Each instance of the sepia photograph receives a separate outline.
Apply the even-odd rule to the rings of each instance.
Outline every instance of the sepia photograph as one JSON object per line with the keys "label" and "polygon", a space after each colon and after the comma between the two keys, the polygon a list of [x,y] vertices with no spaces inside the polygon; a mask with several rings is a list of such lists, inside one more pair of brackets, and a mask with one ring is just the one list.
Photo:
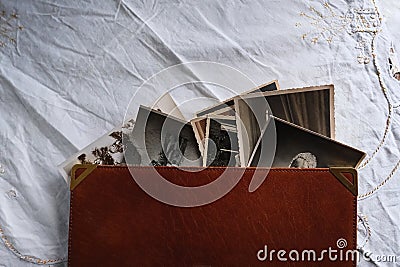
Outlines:
{"label": "sepia photograph", "polygon": [[251,154],[254,152],[254,148],[260,137],[261,131],[265,126],[270,115],[277,117],[328,137],[334,138],[334,133],[333,100],[334,90],[333,85],[327,85],[323,86],[309,87],[295,89],[291,89],[260,93],[256,93],[235,98],[235,107],[237,115],[239,147],[240,147],[240,154],[243,167],[248,165]]}
{"label": "sepia photograph", "polygon": [[[229,115],[234,116],[235,114],[235,107],[234,98],[238,97],[236,96],[235,96],[210,107],[208,107],[196,113],[197,117],[199,117],[210,114],[219,115]],[[274,80],[270,82],[265,84],[264,84],[245,92],[239,95],[250,95],[256,93],[260,93],[279,90],[279,85],[277,80]]]}
{"label": "sepia photograph", "polygon": [[204,152],[205,142],[207,127],[207,116],[203,117],[201,117],[192,119],[190,122],[192,126],[195,137],[199,147],[199,150],[202,156],[204,157],[203,152]]}

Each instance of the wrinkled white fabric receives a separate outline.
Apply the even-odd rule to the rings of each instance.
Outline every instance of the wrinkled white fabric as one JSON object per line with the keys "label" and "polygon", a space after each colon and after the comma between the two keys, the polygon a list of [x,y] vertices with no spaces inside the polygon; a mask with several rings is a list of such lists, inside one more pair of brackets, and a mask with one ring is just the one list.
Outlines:
{"label": "wrinkled white fabric", "polygon": [[[311,36],[322,29],[313,24],[313,20],[299,14],[318,15],[310,6],[327,17],[331,11],[323,6],[324,1],[165,1],[161,0],[145,1],[6,1],[0,2],[0,9],[10,13],[16,11],[19,16],[17,22],[25,28],[9,32],[16,40],[15,45],[2,37],[6,45],[0,48],[0,161],[5,173],[0,174],[0,225],[4,233],[20,253],[43,259],[66,258],[67,252],[69,193],[67,185],[57,170],[58,164],[122,122],[128,104],[136,89],[152,75],[172,65],[193,61],[210,61],[226,64],[241,71],[258,85],[278,78],[281,88],[329,84],[335,84],[336,139],[372,154],[383,137],[388,111],[388,105],[381,88],[371,54],[369,64],[359,63],[357,58],[361,50],[357,42],[365,40],[365,54],[371,52],[372,33],[349,34],[350,23],[342,30],[335,30],[331,43],[320,37],[314,44]],[[383,146],[367,166],[360,171],[360,194],[370,191],[387,177],[400,157],[400,110],[395,106],[400,104],[400,83],[391,77],[388,64],[389,49],[392,43],[400,52],[400,4],[395,0],[378,2],[378,6],[385,19],[376,38],[376,56],[382,79],[394,108],[390,128]],[[400,172],[397,172],[383,187],[370,197],[359,201],[359,212],[368,217],[371,235],[363,250],[378,255],[400,255],[400,208]],[[187,85],[186,94],[172,94],[178,105],[191,97],[214,97],[223,99],[233,95],[215,86],[203,86]],[[328,4],[338,17],[358,8],[374,8],[372,1],[331,0]],[[35,265],[20,259],[0,241],[0,266],[28,266]],[[359,266],[399,266],[400,256],[396,263],[368,262],[362,259]],[[141,104],[150,105],[145,93],[141,93]],[[187,105],[183,112],[194,112]],[[325,19],[324,26],[332,19]],[[309,33],[304,40],[300,36]],[[360,241],[364,238],[360,232]]]}

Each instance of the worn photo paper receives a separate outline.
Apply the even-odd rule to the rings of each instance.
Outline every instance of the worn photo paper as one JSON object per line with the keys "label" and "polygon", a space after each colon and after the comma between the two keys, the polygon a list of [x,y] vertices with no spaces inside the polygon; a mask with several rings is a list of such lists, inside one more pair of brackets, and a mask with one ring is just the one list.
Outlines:
{"label": "worn photo paper", "polygon": [[203,156],[203,166],[239,166],[239,151],[236,126],[236,121],[234,116],[209,116],[207,119],[205,145]]}
{"label": "worn photo paper", "polygon": [[[127,134],[131,133],[135,124],[135,119],[133,118],[127,120],[125,124],[116,127],[112,130],[70,157],[58,166],[59,171],[67,183],[69,180],[70,174],[72,167],[76,164],[87,164],[110,165],[119,165],[126,164],[124,153],[125,146],[123,144],[123,137]],[[170,94],[166,93],[158,99],[153,107],[159,111],[167,113],[184,121],[184,117],[177,106]]]}
{"label": "worn photo paper", "polygon": [[[206,108],[196,113],[197,117],[199,117],[211,114],[216,115],[230,115],[234,116],[235,114],[235,108],[234,99],[237,96],[230,98],[217,104]],[[279,90],[279,85],[277,80],[275,80],[268,83],[264,84],[245,92],[239,95],[250,95],[256,93],[261,93],[271,91]]]}
{"label": "worn photo paper", "polygon": [[254,151],[255,146],[261,135],[261,131],[265,126],[269,116],[271,115],[323,135],[327,137],[334,138],[334,129],[335,131],[333,105],[334,89],[333,85],[323,85],[325,86],[308,87],[250,94],[240,97],[234,99],[237,118],[240,155],[243,167],[248,166],[250,156]]}
{"label": "worn photo paper", "polygon": [[201,166],[202,162],[201,155],[198,146],[191,124],[179,119],[156,110],[141,106],[138,113],[135,125],[132,132],[127,135],[124,141],[126,161],[129,165],[144,166]]}
{"label": "worn photo paper", "polygon": [[[61,164],[58,166],[60,172],[66,181],[68,181],[72,167],[77,164],[119,165],[125,163],[123,152],[124,151],[122,141],[123,127],[116,127],[110,132],[95,141],[83,149],[73,155]],[[134,124],[133,119],[132,121],[124,127],[129,127],[129,125]]]}
{"label": "worn photo paper", "polygon": [[[271,116],[270,120],[262,132],[261,138],[257,144],[254,152],[250,159],[249,166],[268,167],[317,168],[340,167],[349,167],[356,168],[365,157],[365,153],[357,149],[351,147],[315,132],[309,130],[275,117]],[[275,156],[273,160],[272,166],[266,161],[265,152],[273,148],[269,136],[273,135],[276,132],[276,145]]]}

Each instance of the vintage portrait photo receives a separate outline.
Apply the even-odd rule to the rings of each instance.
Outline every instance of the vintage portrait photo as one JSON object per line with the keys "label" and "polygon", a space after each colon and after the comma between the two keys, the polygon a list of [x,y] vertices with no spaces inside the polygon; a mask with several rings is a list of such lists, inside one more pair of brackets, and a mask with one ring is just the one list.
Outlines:
{"label": "vintage portrait photo", "polygon": [[201,156],[195,136],[193,132],[191,124],[156,110],[153,110],[144,106],[140,106],[135,125],[132,132],[126,136],[123,141],[125,148],[125,157],[126,163],[130,165],[151,166],[201,166],[202,162]]}

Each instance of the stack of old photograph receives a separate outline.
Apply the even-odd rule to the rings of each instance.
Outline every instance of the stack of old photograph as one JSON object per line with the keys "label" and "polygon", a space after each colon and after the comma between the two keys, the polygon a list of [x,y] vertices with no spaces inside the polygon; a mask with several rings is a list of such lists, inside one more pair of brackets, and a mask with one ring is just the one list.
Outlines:
{"label": "stack of old photograph", "polygon": [[334,101],[334,85],[329,85],[287,89],[280,89],[277,81],[272,81],[197,112],[190,121],[186,121],[170,94],[165,94],[153,107],[140,106],[136,118],[131,119],[72,156],[59,166],[64,178],[68,181],[71,169],[76,164],[128,165],[145,166],[233,167],[273,167],[292,168],[357,167],[365,156],[364,152],[335,140]]}

